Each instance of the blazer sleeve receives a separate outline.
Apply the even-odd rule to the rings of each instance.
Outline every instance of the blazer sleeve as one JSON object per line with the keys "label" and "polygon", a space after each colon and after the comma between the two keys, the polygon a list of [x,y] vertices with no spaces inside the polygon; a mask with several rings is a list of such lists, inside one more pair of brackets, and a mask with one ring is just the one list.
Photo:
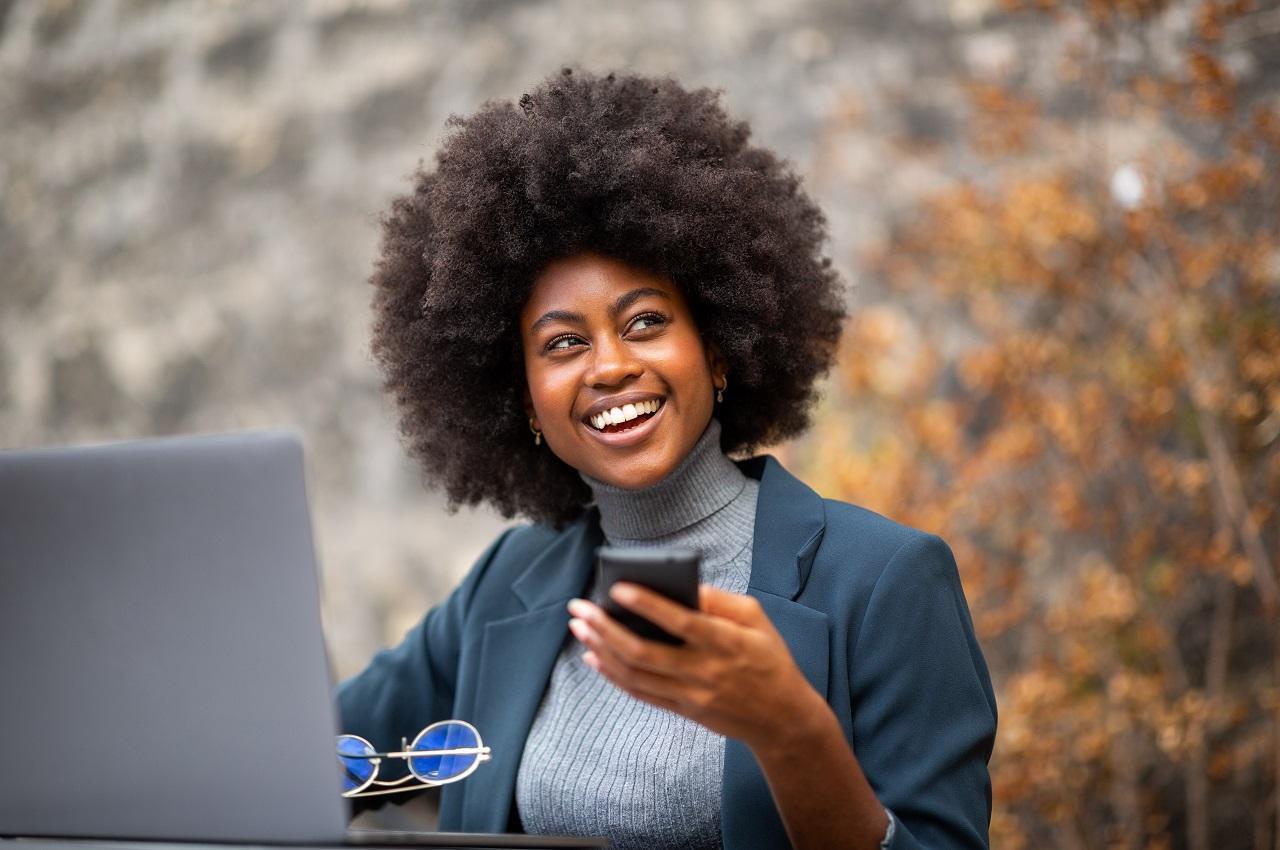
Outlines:
{"label": "blazer sleeve", "polygon": [[[410,630],[396,647],[379,651],[363,671],[340,684],[335,692],[342,733],[360,735],[383,753],[399,747],[401,737],[412,738],[430,723],[452,717],[463,631],[469,605],[502,544],[514,529],[505,530],[479,557],[458,587],[443,601],[434,607]],[[351,799],[355,811],[381,807],[389,796]],[[378,778],[395,778],[404,774],[404,766],[383,762]],[[394,795],[399,803],[414,795]]]}
{"label": "blazer sleeve", "polygon": [[921,533],[904,543],[889,561],[873,587],[851,657],[854,749],[863,770],[883,805],[896,817],[891,850],[987,848],[992,799],[988,762],[994,745],[997,709],[987,667],[978,643],[951,549],[939,536]]}

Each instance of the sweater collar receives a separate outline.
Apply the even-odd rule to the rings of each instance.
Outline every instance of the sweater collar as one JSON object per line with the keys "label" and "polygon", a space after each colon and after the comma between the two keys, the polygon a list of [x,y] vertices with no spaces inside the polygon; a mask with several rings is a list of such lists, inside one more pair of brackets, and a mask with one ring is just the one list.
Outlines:
{"label": "sweater collar", "polygon": [[[748,593],[757,596],[775,596],[794,601],[805,585],[817,550],[824,536],[826,507],[823,498],[788,471],[771,455],[767,454],[733,462],[740,472],[759,483],[752,549],[752,566]],[[521,556],[529,563],[512,583],[512,592],[527,612],[555,604],[559,614],[564,616],[563,603],[583,592],[593,567],[596,548],[604,541],[597,507],[591,505],[582,515],[558,531],[549,525],[542,525],[541,544]]]}
{"label": "sweater collar", "polygon": [[720,510],[741,493],[747,482],[746,476],[722,451],[720,445],[721,425],[713,416],[700,438],[672,472],[659,482],[644,488],[629,489],[612,485],[580,471],[579,475],[592,491],[599,512],[601,528],[608,540],[624,539],[637,540],[668,535],[686,528]]}

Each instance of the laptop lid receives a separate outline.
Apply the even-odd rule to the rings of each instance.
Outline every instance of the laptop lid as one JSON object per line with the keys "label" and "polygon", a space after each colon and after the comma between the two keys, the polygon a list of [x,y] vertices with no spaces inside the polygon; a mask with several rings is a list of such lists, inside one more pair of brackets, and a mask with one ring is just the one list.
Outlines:
{"label": "laptop lid", "polygon": [[319,597],[299,438],[290,432],[274,431],[147,440],[96,446],[0,452],[0,725],[6,758],[0,764],[0,835],[143,838],[227,841],[335,843],[343,839],[346,817],[333,745],[336,725],[319,615]]}

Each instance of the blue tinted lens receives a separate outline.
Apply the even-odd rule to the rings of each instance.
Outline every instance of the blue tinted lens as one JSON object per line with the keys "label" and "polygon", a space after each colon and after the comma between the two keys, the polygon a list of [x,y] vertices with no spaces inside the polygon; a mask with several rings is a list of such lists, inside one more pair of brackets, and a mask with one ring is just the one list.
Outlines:
{"label": "blue tinted lens", "polygon": [[[480,757],[477,753],[412,757],[408,759],[410,771],[421,780],[427,782],[444,782],[458,777],[472,769]],[[409,748],[414,751],[429,751],[459,748],[477,748],[479,744],[478,735],[470,726],[457,722],[447,721],[431,725],[423,731]]]}
{"label": "blue tinted lens", "polygon": [[377,772],[378,760],[370,758],[346,758],[345,755],[358,756],[369,756],[376,752],[370,743],[354,735],[342,735],[337,738],[337,751],[342,768],[343,794],[363,788],[373,780]]}

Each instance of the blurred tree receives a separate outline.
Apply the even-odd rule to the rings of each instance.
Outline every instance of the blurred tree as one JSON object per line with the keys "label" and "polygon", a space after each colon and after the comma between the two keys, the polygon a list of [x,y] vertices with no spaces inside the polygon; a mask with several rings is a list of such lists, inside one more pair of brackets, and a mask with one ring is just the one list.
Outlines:
{"label": "blurred tree", "polygon": [[808,478],[826,494],[846,498],[941,535],[952,544],[1000,693],[1000,725],[993,762],[993,846],[1004,848],[1280,848],[1276,793],[1280,764],[1280,557],[1280,115],[1275,91],[1244,90],[1227,62],[1234,45],[1275,14],[1241,2],[1161,2],[1157,0],[1033,1],[1011,7],[1011,14],[1056,15],[1075,24],[1052,96],[1027,96],[1024,86],[975,82],[969,90],[970,148],[987,161],[984,174],[932,197],[899,220],[861,270],[894,296],[857,310],[849,326],[834,407],[817,428]]}

